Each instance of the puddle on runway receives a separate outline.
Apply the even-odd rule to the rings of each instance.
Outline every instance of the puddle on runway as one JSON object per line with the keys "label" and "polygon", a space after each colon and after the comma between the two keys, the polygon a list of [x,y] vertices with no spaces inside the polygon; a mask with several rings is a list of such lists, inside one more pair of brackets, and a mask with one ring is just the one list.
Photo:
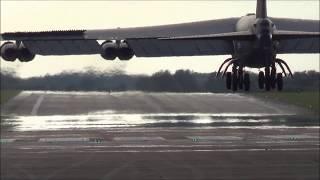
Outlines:
{"label": "puddle on runway", "polygon": [[298,127],[319,128],[319,118],[313,118],[299,117],[294,115],[272,114],[234,114],[230,113],[226,114],[185,113],[176,114],[172,113],[154,114],[121,114],[110,111],[103,112],[96,112],[84,115],[67,115],[45,116],[1,116],[1,129],[17,131],[58,130],[67,129],[93,129],[114,128],[137,127],[186,127],[193,128],[191,127],[226,128],[266,128],[264,129],[273,128],[293,128]]}

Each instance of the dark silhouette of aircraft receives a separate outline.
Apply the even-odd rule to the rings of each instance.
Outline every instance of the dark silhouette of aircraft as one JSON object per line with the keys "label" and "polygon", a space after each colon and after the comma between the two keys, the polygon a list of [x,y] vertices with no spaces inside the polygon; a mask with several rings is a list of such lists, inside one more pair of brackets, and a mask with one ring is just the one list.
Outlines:
{"label": "dark silhouette of aircraft", "polygon": [[[113,60],[118,57],[121,60],[130,60],[133,56],[140,57],[194,56],[207,55],[231,55],[231,57],[224,61],[218,71],[217,76],[226,77],[226,87],[235,91],[239,89],[243,89],[247,91],[250,89],[250,79],[249,74],[244,72],[244,67],[257,68],[264,68],[264,71],[259,71],[259,87],[268,91],[277,87],[278,91],[283,89],[283,75],[288,75],[292,76],[292,72],[286,62],[278,58],[276,54],[305,53],[319,53],[320,41],[320,20],[309,20],[267,17],[267,9],[266,0],[257,0],[256,14],[248,14],[239,18],[231,18],[197,22],[180,24],[167,25],[147,27],[127,28],[122,28],[102,30],[83,30],[36,32],[21,32],[5,33],[1,34],[1,39],[7,41],[1,47],[1,57],[7,61],[14,61],[18,59],[22,62],[27,62],[33,60],[36,54],[45,56],[54,55],[77,55],[100,54],[105,60]],[[281,68],[282,73],[277,73],[276,64]],[[105,40],[102,44],[98,44],[98,40]],[[232,66],[232,71],[228,72],[229,66]]]}

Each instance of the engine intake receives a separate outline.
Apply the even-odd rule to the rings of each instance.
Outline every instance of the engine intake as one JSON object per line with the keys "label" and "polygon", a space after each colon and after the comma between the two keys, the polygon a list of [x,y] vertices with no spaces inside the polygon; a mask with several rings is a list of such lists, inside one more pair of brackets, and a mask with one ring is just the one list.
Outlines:
{"label": "engine intake", "polygon": [[1,47],[0,49],[1,55],[2,58],[7,61],[14,61],[18,58],[19,54],[17,45],[15,43],[11,42],[5,42]]}
{"label": "engine intake", "polygon": [[18,49],[18,53],[19,53],[18,59],[22,62],[27,62],[31,61],[35,58],[35,54],[34,54],[27,48],[22,44],[21,43]]}
{"label": "engine intake", "polygon": [[101,46],[101,55],[104,59],[109,60],[114,60],[117,56],[117,48],[118,50],[116,43],[115,43],[111,41],[105,41]]}
{"label": "engine intake", "polygon": [[126,42],[122,42],[120,45],[119,49],[118,50],[118,58],[121,60],[129,60],[134,56],[134,52],[133,51],[128,45]]}

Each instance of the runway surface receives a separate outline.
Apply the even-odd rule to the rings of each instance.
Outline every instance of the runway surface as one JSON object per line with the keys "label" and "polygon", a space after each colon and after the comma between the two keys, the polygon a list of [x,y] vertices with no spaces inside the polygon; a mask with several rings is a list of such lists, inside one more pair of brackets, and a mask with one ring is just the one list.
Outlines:
{"label": "runway surface", "polygon": [[25,91],[1,107],[1,179],[94,179],[185,180],[198,179],[202,180],[221,179],[319,179],[319,117],[302,117],[303,110],[293,106],[262,101],[245,95],[233,94],[209,94],[193,93],[187,94],[126,92],[122,93],[48,92]]}

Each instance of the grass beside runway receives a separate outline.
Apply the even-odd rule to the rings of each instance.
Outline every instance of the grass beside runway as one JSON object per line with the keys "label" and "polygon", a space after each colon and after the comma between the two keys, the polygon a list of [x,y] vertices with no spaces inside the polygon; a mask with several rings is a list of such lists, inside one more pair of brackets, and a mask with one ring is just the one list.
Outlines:
{"label": "grass beside runway", "polygon": [[6,102],[10,99],[14,97],[20,93],[22,91],[18,90],[0,90],[0,105],[5,103]]}
{"label": "grass beside runway", "polygon": [[319,91],[314,91],[310,92],[276,92],[264,93],[266,92],[260,93],[253,93],[253,95],[269,100],[274,100],[283,102],[295,105],[306,108],[307,109],[316,113],[319,113]]}

